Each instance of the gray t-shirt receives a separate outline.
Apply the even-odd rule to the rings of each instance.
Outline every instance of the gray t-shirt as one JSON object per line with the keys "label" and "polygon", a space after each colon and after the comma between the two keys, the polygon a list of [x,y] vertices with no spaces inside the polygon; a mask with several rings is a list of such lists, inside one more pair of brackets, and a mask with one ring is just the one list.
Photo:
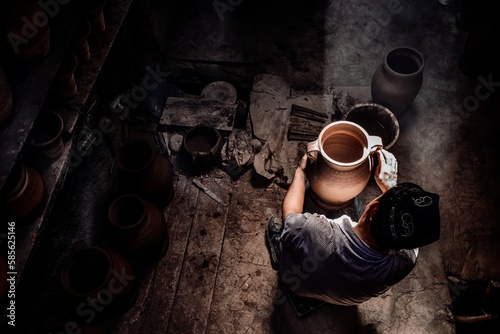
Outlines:
{"label": "gray t-shirt", "polygon": [[378,251],[371,248],[361,239],[357,235],[353,229],[354,224],[347,215],[334,220],[329,219],[322,215],[308,213],[300,214],[291,213],[287,216],[281,238],[282,254],[280,261],[279,275],[283,282],[296,294],[305,297],[312,297],[329,303],[341,305],[353,305],[361,303],[386,291],[393,285],[408,275],[415,266],[416,254],[413,250],[389,251]]}

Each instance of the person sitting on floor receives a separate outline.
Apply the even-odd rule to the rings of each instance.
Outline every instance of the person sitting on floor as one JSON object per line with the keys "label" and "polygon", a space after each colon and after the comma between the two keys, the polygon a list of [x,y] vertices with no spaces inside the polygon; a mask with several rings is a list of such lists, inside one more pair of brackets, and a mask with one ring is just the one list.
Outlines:
{"label": "person sitting on floor", "polygon": [[296,296],[312,298],[336,305],[355,305],[382,294],[409,274],[415,266],[419,247],[429,244],[439,239],[440,233],[439,195],[424,190],[419,186],[409,182],[397,184],[397,162],[392,154],[380,148],[377,152],[379,162],[375,174],[375,180],[383,193],[374,199],[367,205],[357,223],[346,214],[334,219],[312,212],[303,212],[307,183],[305,170],[307,165],[307,156],[303,156],[283,201],[283,226],[279,226],[274,218],[270,219],[266,233],[268,243],[274,268],[278,270],[280,279]]}

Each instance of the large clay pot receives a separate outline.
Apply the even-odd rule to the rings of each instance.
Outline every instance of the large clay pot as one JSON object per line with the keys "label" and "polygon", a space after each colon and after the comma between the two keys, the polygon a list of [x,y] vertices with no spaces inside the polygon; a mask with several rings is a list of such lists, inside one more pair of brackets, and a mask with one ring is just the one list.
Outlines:
{"label": "large clay pot", "polygon": [[355,123],[347,121],[338,121],[329,124],[322,130],[316,141],[307,144],[307,153],[312,164],[305,170],[312,190],[311,198],[316,205],[328,211],[339,210],[350,204],[353,199],[365,188],[372,174],[372,154],[377,147],[382,146],[382,141],[380,137],[369,135],[362,127]]}
{"label": "large clay pot", "polygon": [[161,211],[154,205],[133,194],[124,194],[114,200],[111,204],[108,210],[108,217],[110,224],[110,234],[111,238],[124,253],[139,262],[152,263],[159,261],[165,254],[168,248],[169,241],[167,223]]}
{"label": "large clay pot", "polygon": [[381,137],[384,148],[388,149],[392,147],[398,139],[400,130],[399,122],[393,113],[387,108],[381,105],[373,103],[360,103],[362,104],[357,104],[347,111],[343,118],[344,120],[353,122],[359,125],[365,129],[369,135]]}
{"label": "large clay pot", "polygon": [[9,120],[12,114],[13,108],[13,100],[12,93],[8,79],[5,74],[2,68],[0,68],[0,127]]}
{"label": "large clay pot", "polygon": [[60,115],[53,111],[45,111],[39,115],[35,124],[33,131],[33,136],[31,146],[35,149],[42,155],[50,159],[57,159],[63,154],[64,148],[64,144],[61,135],[64,128],[64,123]]}
{"label": "large clay pot", "polygon": [[174,193],[173,182],[173,171],[170,162],[162,155],[148,142],[140,140],[133,140],[123,145],[117,154],[116,161],[119,171],[119,177],[122,188],[137,193],[146,199],[161,207],[165,207],[171,202]]}
{"label": "large clay pot", "polygon": [[40,1],[23,0],[14,2],[8,10],[8,14],[6,15],[7,21],[3,27],[3,43],[7,53],[11,58],[22,61],[39,62],[50,52],[50,18],[40,6]]}
{"label": "large clay pot", "polygon": [[2,210],[6,214],[7,218],[15,221],[26,222],[35,218],[39,214],[45,203],[45,186],[41,175],[33,168],[23,163],[16,165],[11,172],[3,189],[2,200],[1,202]]}
{"label": "large clay pot", "polygon": [[[92,246],[86,246],[79,249],[68,258],[61,272],[61,283],[72,310],[76,312],[76,321],[88,324],[122,313],[130,308],[137,298],[137,278],[129,261],[124,257],[110,250]],[[91,306],[88,301],[93,302]]]}
{"label": "large clay pot", "polygon": [[377,68],[372,78],[371,89],[372,101],[388,108],[393,112],[397,114],[409,108],[420,91],[423,81],[423,77],[424,59],[420,53],[414,49],[407,47],[398,47],[387,53],[382,64]]}

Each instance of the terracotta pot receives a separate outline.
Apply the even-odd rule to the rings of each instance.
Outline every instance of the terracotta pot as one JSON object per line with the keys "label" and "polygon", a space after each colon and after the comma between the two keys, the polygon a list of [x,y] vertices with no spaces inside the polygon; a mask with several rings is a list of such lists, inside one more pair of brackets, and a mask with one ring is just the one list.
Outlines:
{"label": "terracotta pot", "polygon": [[64,144],[61,135],[64,128],[64,123],[61,117],[55,112],[51,111],[47,111],[41,113],[37,119],[33,131],[33,137],[30,145],[37,150],[42,155],[50,159],[57,159],[63,154],[64,148]]}
{"label": "terracotta pot", "polygon": [[199,126],[191,129],[187,132],[183,139],[183,146],[185,150],[191,157],[194,165],[214,165],[220,160],[220,151],[223,143],[221,134],[217,129],[204,126]]}
{"label": "terracotta pot", "polygon": [[347,121],[339,121],[328,124],[320,133],[317,140],[307,145],[307,152],[309,159],[312,163],[306,171],[313,195],[311,198],[318,206],[327,210],[336,210],[348,205],[365,187],[370,179],[373,162],[372,153],[377,146],[382,146],[382,141],[380,137],[370,135],[360,126],[355,123]]}
{"label": "terracotta pot", "polygon": [[397,114],[409,108],[420,91],[423,81],[423,76],[424,60],[421,54],[414,49],[406,47],[399,47],[390,51],[385,57],[384,61],[376,70],[373,76],[371,84],[372,101],[388,108],[393,112]]}
{"label": "terracotta pot", "polygon": [[108,210],[108,217],[110,224],[110,236],[120,249],[127,255],[140,262],[151,263],[159,261],[165,254],[168,248],[169,241],[167,223],[161,211],[154,205],[133,194],[125,194],[115,199],[111,204]]}
{"label": "terracotta pot", "polygon": [[39,214],[45,203],[45,186],[41,175],[33,168],[23,163],[16,165],[11,172],[3,189],[2,202],[3,210],[6,214],[7,218],[17,221],[24,222],[34,219]]}
{"label": "terracotta pot", "polygon": [[77,94],[78,90],[76,81],[75,76],[75,72],[78,66],[78,62],[76,56],[72,53],[67,53],[63,59],[56,74],[54,85],[54,90],[56,97],[64,101],[69,99]]}
{"label": "terracotta pot", "polygon": [[[78,250],[68,258],[61,271],[61,281],[63,289],[71,302],[71,306],[76,312],[76,321],[88,324],[122,313],[130,308],[136,300],[137,294],[137,279],[130,262],[122,256],[110,250],[92,246],[86,246]],[[89,305],[90,300],[94,305]]]}
{"label": "terracotta pot", "polygon": [[40,6],[40,2],[34,1],[17,1],[9,8],[9,12],[6,16],[8,19],[4,27],[3,40],[7,54],[12,58],[22,61],[39,62],[50,52],[50,18]]}
{"label": "terracotta pot", "polygon": [[91,35],[95,36],[102,33],[106,30],[106,26],[104,14],[104,8],[107,2],[106,0],[89,0],[87,10],[87,14],[86,16],[91,26]]}
{"label": "terracotta pot", "polygon": [[77,59],[78,65],[86,64],[91,58],[90,48],[87,37],[88,38],[91,32],[91,26],[88,20],[82,19],[77,26],[74,33],[72,43],[72,51],[75,55]]}
{"label": "terracotta pot", "polygon": [[174,193],[173,182],[173,171],[170,162],[162,155],[148,142],[140,140],[135,140],[127,143],[122,146],[117,154],[116,161],[119,172],[120,183],[123,188],[137,193],[146,199],[161,207],[165,207],[171,202]]}
{"label": "terracotta pot", "polygon": [[6,123],[10,118],[12,114],[13,108],[13,100],[12,93],[8,79],[5,74],[2,68],[0,68],[0,126]]}
{"label": "terracotta pot", "polygon": [[399,122],[393,113],[387,108],[381,105],[373,103],[361,103],[353,106],[343,117],[344,120],[353,122],[364,128],[369,135],[381,137],[384,148],[388,149],[392,147],[398,139],[400,130]]}

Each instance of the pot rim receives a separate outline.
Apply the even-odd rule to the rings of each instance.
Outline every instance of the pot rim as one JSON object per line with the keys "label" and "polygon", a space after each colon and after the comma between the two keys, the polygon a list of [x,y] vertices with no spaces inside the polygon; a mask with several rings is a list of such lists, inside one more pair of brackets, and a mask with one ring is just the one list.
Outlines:
{"label": "pot rim", "polygon": [[35,141],[35,136],[33,136],[31,144],[33,147],[38,148],[46,146],[52,143],[58,139],[61,135],[64,129],[64,122],[62,118],[57,112],[53,111],[49,111],[48,110],[47,115],[41,115],[42,117],[50,115],[54,116],[58,123],[59,124],[57,132],[49,139],[45,141],[39,142]]}
{"label": "pot rim", "polygon": [[[115,199],[111,204],[108,210],[108,219],[111,225],[116,228],[123,230],[127,230],[132,229],[140,224],[145,218],[147,213],[146,210],[146,202],[139,196],[135,194],[123,194]],[[137,200],[139,202],[143,209],[143,211],[140,218],[134,223],[130,225],[125,226],[121,225],[115,221],[112,217],[112,212],[119,201],[123,200],[125,198],[133,198]]]}
{"label": "pot rim", "polygon": [[393,139],[388,144],[384,146],[384,149],[388,149],[392,147],[395,143],[399,137],[400,131],[400,125],[398,120],[393,112],[388,108],[382,105],[377,103],[370,102],[368,103],[360,103],[356,104],[349,109],[342,118],[347,121],[347,118],[351,112],[359,108],[364,107],[375,107],[380,109],[384,111],[391,119],[396,125],[396,132]]}
{"label": "pot rim", "polygon": [[[336,165],[343,167],[353,167],[358,165],[364,162],[370,154],[371,148],[368,147],[370,135],[359,125],[355,123],[350,121],[346,121],[342,120],[343,121],[336,121],[329,124],[323,128],[318,137],[318,146],[322,157],[329,162]],[[344,125],[350,125],[354,127],[361,132],[365,136],[366,140],[366,145],[364,142],[363,153],[360,159],[347,163],[338,161],[333,159],[327,155],[323,148],[322,137],[324,136],[325,132],[329,131],[332,127],[339,126]]]}
{"label": "pot rim", "polygon": [[[387,52],[384,58],[384,64],[389,71],[394,74],[402,76],[412,76],[414,75],[422,72],[425,66],[425,62],[424,58],[421,53],[414,48],[407,46],[399,46],[393,48]],[[414,72],[410,73],[403,73],[397,72],[390,67],[387,61],[389,57],[393,52],[394,52],[399,50],[407,50],[413,53],[413,55],[419,58],[420,62],[418,70]]]}
{"label": "pot rim", "polygon": [[[183,146],[186,151],[187,152],[192,155],[200,156],[214,154],[218,150],[222,143],[222,136],[219,130],[218,131],[215,127],[203,126],[205,125],[201,125],[192,128],[186,133],[183,139]],[[204,129],[208,130],[215,134],[216,138],[216,143],[212,146],[211,147],[209,151],[198,151],[190,149],[187,144],[188,136],[195,132],[196,131],[202,130]]]}
{"label": "pot rim", "polygon": [[[61,272],[61,282],[64,290],[74,296],[80,298],[94,295],[105,287],[110,278],[112,274],[111,270],[112,268],[112,261],[110,256],[107,251],[100,247],[94,246],[86,246],[83,248],[78,250],[69,256]],[[69,271],[69,267],[72,262],[76,257],[80,256],[84,251],[96,251],[101,253],[104,257],[108,265],[109,269],[104,280],[98,287],[91,291],[87,293],[81,293],[75,290],[69,283],[69,276],[68,278]]]}

